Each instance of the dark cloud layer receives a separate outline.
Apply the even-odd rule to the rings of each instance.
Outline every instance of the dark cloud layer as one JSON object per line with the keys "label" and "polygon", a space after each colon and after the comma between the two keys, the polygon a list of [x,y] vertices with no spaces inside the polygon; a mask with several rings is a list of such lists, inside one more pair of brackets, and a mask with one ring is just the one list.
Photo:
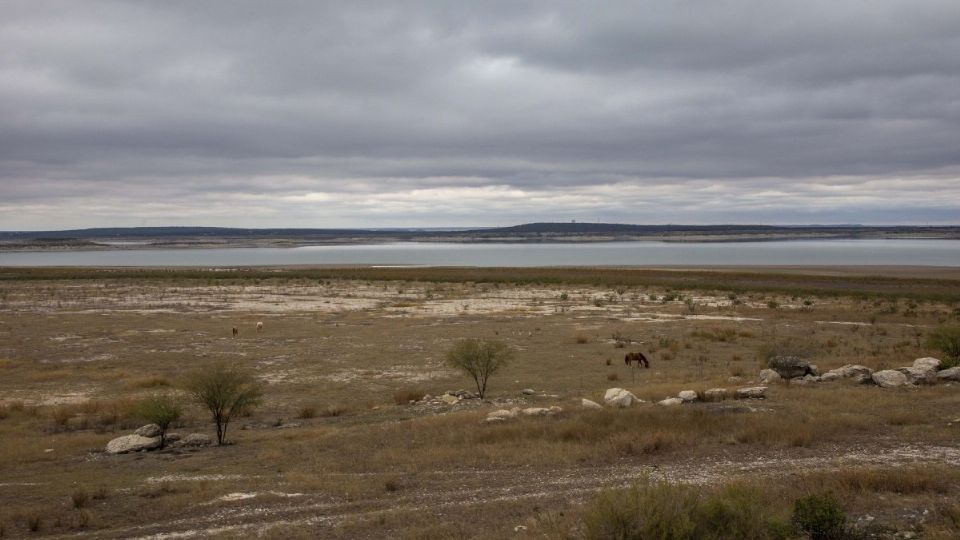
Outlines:
{"label": "dark cloud layer", "polygon": [[625,222],[960,223],[960,12],[954,0],[763,2],[744,1],[618,2],[317,2],[7,1],[0,2],[0,230],[104,225],[179,224],[245,226],[495,225],[538,220],[582,219]]}

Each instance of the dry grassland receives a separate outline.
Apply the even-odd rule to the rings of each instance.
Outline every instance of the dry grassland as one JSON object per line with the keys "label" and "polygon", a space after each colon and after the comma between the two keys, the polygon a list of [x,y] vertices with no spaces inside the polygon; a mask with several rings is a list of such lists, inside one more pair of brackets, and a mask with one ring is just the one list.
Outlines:
{"label": "dry grassland", "polygon": [[[583,411],[580,398],[601,401],[604,389],[619,385],[651,403],[689,389],[754,386],[765,347],[801,347],[823,371],[852,362],[876,369],[904,366],[929,354],[924,337],[936,326],[957,321],[960,283],[956,278],[807,273],[643,271],[524,270],[425,269],[294,269],[244,272],[0,270],[0,532],[7,536],[174,537],[198,536],[474,538],[590,536],[589,516],[598,492],[654,479],[718,490],[732,483],[747,485],[784,519],[797,495],[826,490],[836,493],[851,519],[882,536],[908,531],[933,539],[960,536],[960,383],[893,389],[835,383],[772,386],[766,400],[705,403],[668,408],[647,403],[625,410]],[[223,360],[253,371],[265,383],[265,404],[231,426],[232,445],[194,450],[176,449],[116,456],[102,453],[106,442],[144,423],[131,415],[133,402],[156,391],[177,393],[190,369]],[[459,338],[501,339],[516,351],[512,364],[491,379],[488,399],[441,406],[418,399],[469,387],[470,380],[444,366],[444,352]],[[486,413],[500,407],[563,406],[561,415],[484,424]],[[192,405],[172,431],[213,433],[205,412]],[[651,369],[627,368],[622,355],[640,349],[651,359]]]}

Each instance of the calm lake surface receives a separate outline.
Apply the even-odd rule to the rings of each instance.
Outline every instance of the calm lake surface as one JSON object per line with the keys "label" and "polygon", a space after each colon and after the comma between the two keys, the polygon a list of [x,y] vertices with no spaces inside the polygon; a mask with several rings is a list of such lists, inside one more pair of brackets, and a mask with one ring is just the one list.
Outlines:
{"label": "calm lake surface", "polygon": [[509,243],[487,244],[437,243],[396,243],[361,245],[318,246],[289,248],[139,249],[107,251],[33,252],[0,253],[0,266],[218,266],[324,264],[469,266],[579,266],[602,265],[899,265],[960,266],[960,240],[799,240],[792,241],[705,243],[667,243],[654,241],[550,244]]}

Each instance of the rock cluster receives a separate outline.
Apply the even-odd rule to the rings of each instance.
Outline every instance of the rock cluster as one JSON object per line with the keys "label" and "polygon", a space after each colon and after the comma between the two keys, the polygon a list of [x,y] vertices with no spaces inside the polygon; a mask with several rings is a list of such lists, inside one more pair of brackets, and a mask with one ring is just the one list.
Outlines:
{"label": "rock cluster", "polygon": [[492,423],[503,422],[517,418],[519,416],[534,416],[538,417],[547,416],[554,416],[562,412],[562,408],[558,406],[552,406],[548,408],[542,407],[532,407],[523,409],[516,407],[509,409],[502,409],[493,411],[487,414],[486,423]]}
{"label": "rock cluster", "polygon": [[[692,390],[686,390],[679,392],[677,396],[667,398],[658,402],[659,405],[670,406],[693,403],[700,401],[709,402],[718,402],[726,400],[730,395],[726,388],[712,388],[700,394]],[[766,386],[742,388],[736,390],[734,395],[738,399],[761,399],[765,398]]]}
{"label": "rock cluster", "polygon": [[[787,379],[793,384],[803,384],[844,380],[850,380],[858,384],[874,384],[882,388],[891,388],[924,384],[934,384],[938,381],[960,381],[960,367],[940,370],[941,362],[935,358],[926,357],[917,359],[910,366],[876,371],[861,365],[849,364],[826,372],[821,375],[816,375],[816,366],[808,365],[811,371],[803,375],[797,375],[804,362],[791,358],[778,364],[784,369],[777,371],[770,369],[762,370],[757,378],[765,384],[777,381],[782,377]],[[797,376],[791,377],[784,376],[785,372]]]}
{"label": "rock cluster", "polygon": [[458,390],[454,391],[447,391],[438,396],[425,395],[417,402],[412,401],[411,404],[430,405],[456,405],[461,403],[465,400],[479,399],[479,394],[463,390]]}
{"label": "rock cluster", "polygon": [[[160,427],[155,424],[148,424],[139,428],[129,435],[120,436],[109,441],[105,449],[107,453],[112,455],[153,450],[157,449],[161,446]],[[192,433],[182,437],[176,433],[168,433],[165,438],[168,447],[178,448],[183,447],[199,447],[212,445],[213,441],[210,436],[200,433]]]}
{"label": "rock cluster", "polygon": [[759,386],[755,387],[741,388],[736,391],[735,395],[737,399],[764,399],[767,388],[766,386]]}

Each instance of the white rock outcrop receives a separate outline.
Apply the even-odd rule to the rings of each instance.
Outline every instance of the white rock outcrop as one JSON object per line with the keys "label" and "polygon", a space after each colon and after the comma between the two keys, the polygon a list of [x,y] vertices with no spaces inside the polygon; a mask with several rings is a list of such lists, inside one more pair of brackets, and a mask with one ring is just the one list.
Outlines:
{"label": "white rock outcrop", "polygon": [[913,362],[912,367],[917,368],[924,369],[932,371],[938,371],[941,366],[941,362],[939,359],[931,357],[926,357],[922,358],[918,358]]}
{"label": "white rock outcrop", "polygon": [[106,452],[109,454],[119,454],[139,451],[157,449],[160,445],[160,437],[145,437],[134,434],[114,438],[106,444]]}
{"label": "white rock outcrop", "polygon": [[938,371],[937,376],[938,380],[943,381],[956,381],[960,382],[960,366],[958,366]]}
{"label": "white rock outcrop", "polygon": [[586,409],[602,409],[601,405],[591,400],[585,398],[581,400],[581,406]]}
{"label": "white rock outcrop", "polygon": [[486,422],[500,422],[509,420],[517,417],[519,410],[518,408],[513,408],[515,409],[509,410],[505,409],[497,410],[490,412],[486,418]]}
{"label": "white rock outcrop", "polygon": [[910,385],[907,375],[897,370],[881,370],[873,373],[872,380],[879,386],[883,388],[889,388]]}
{"label": "white rock outcrop", "polygon": [[723,388],[714,388],[704,391],[704,400],[708,402],[716,402],[723,401],[727,399],[728,395],[727,389]]}
{"label": "white rock outcrop", "polygon": [[759,381],[764,384],[772,384],[778,382],[782,380],[782,378],[779,373],[778,373],[772,369],[765,369],[760,371],[758,378]]}
{"label": "white rock outcrop", "polygon": [[755,387],[750,387],[737,389],[735,394],[738,399],[764,399],[767,388],[766,386],[759,386]]}
{"label": "white rock outcrop", "polygon": [[161,428],[156,424],[148,424],[141,427],[134,431],[134,434],[142,437],[146,437],[150,438],[159,436],[161,432]]}
{"label": "white rock outcrop", "polygon": [[838,368],[828,371],[821,376],[821,381],[825,382],[833,380],[846,379],[851,379],[858,383],[863,383],[872,382],[872,378],[873,370],[861,365],[848,364]]}
{"label": "white rock outcrop", "polygon": [[642,400],[627,390],[620,388],[610,388],[605,392],[604,401],[607,406],[622,408],[629,407],[636,403],[642,403]]}
{"label": "white rock outcrop", "polygon": [[935,370],[932,370],[921,367],[903,367],[896,370],[904,374],[907,378],[908,383],[913,385],[920,384],[934,384],[937,379]]}

